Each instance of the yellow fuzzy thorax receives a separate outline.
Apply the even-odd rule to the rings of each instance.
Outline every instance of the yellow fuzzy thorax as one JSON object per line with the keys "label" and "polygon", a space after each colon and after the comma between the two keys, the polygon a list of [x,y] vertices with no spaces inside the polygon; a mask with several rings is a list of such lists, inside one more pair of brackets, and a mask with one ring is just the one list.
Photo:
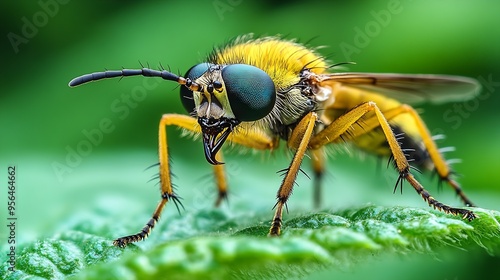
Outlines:
{"label": "yellow fuzzy thorax", "polygon": [[275,37],[266,37],[258,39],[249,39],[249,35],[238,38],[232,43],[220,49],[216,49],[211,56],[212,63],[219,64],[234,64],[241,63],[255,66],[266,72],[274,82],[277,90],[284,90],[298,83],[300,79],[299,74],[305,67],[318,74],[324,73],[327,66],[324,58],[316,54],[311,50],[302,45],[290,40],[285,40]]}

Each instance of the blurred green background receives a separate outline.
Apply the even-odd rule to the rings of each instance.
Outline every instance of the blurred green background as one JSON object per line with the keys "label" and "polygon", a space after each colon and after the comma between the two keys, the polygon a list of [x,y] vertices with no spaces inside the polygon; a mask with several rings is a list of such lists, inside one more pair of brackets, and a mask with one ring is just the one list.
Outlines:
{"label": "blurred green background", "polygon": [[[241,34],[271,35],[280,34],[316,46],[327,46],[319,52],[336,62],[356,61],[349,69],[358,72],[433,73],[463,75],[479,79],[483,84],[483,92],[478,99],[464,103],[417,106],[424,112],[423,117],[433,134],[444,133],[447,137],[439,145],[458,147],[448,158],[461,158],[464,162],[453,166],[462,176],[459,180],[472,200],[482,207],[499,210],[500,180],[496,175],[500,166],[500,129],[498,124],[500,99],[500,19],[497,13],[500,3],[485,0],[477,1],[426,0],[420,1],[251,1],[239,0],[193,1],[70,1],[42,0],[38,2],[5,1],[1,3],[2,64],[0,76],[0,171],[3,187],[7,180],[7,165],[18,166],[17,192],[18,242],[25,242],[56,233],[58,222],[97,207],[116,207],[126,215],[144,211],[151,212],[159,195],[153,183],[145,184],[154,171],[142,171],[156,161],[158,120],[163,113],[184,113],[175,84],[156,80],[146,80],[138,77],[103,81],[71,89],[66,84],[76,76],[105,69],[138,68],[141,62],[155,68],[161,64],[181,74],[204,58],[214,48]],[[367,203],[427,207],[408,186],[402,196],[391,192],[396,176],[393,171],[377,167],[377,161],[369,156],[364,160],[340,152],[334,159],[329,161],[328,194],[324,199],[325,207],[338,208]],[[250,161],[236,152],[228,155],[226,160],[232,186],[231,207],[272,207],[280,179],[274,172],[287,166],[290,155],[278,150],[272,155],[256,156]],[[197,182],[210,174],[210,168],[204,160],[201,143],[180,137],[176,129],[169,129],[169,141],[178,190],[186,207],[211,207],[214,199],[213,186]],[[290,209],[311,209],[310,181],[299,177],[299,186],[289,204]],[[422,175],[427,188],[443,201],[457,205],[459,201],[448,188],[438,192],[436,181]],[[0,198],[0,207],[5,209],[7,189],[2,188]],[[260,200],[251,202],[244,198],[257,193]],[[175,209],[167,209],[167,215],[175,213]],[[264,184],[255,184],[253,180],[261,180]],[[0,211],[2,221],[6,212]],[[255,179],[256,172],[263,179]]]}

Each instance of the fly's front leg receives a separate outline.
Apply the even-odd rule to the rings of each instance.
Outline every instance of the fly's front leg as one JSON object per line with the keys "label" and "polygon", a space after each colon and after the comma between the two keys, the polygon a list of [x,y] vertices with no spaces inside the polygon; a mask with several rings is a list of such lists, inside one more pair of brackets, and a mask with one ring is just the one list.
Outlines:
{"label": "fly's front leg", "polygon": [[393,156],[396,167],[400,175],[397,184],[405,180],[409,182],[417,192],[430,206],[444,212],[462,216],[464,219],[471,220],[477,217],[471,210],[450,207],[434,199],[413,176],[410,171],[410,166],[386,118],[374,102],[368,102],[359,105],[338,118],[311,139],[310,144],[310,148],[315,149],[335,141],[354,124],[369,112],[374,111],[376,116],[366,122],[369,123],[378,123],[383,131]]}
{"label": "fly's front leg", "polygon": [[[179,199],[175,194],[172,187],[169,160],[166,127],[172,125],[197,133],[201,132],[199,125],[196,119],[186,115],[170,114],[166,114],[162,116],[159,127],[159,148],[161,199],[156,208],[151,218],[140,232],[136,234],[119,238],[112,243],[116,246],[123,247],[130,243],[143,240],[148,237],[155,225],[158,221],[162,212],[168,201],[172,200],[175,204],[180,203]],[[256,149],[274,149],[277,145],[278,141],[261,133],[252,132],[247,134],[235,133],[228,137],[228,141]],[[219,201],[223,198],[227,192],[227,183],[224,170],[219,164],[214,167],[214,172],[219,192]],[[217,160],[222,162],[222,157],[219,152]]]}
{"label": "fly's front leg", "polygon": [[[224,165],[220,164],[217,165],[213,165],[213,170],[216,183],[218,191],[218,195],[215,204],[216,207],[220,206],[221,202],[225,199],[227,199],[227,187],[228,189],[226,173],[224,169]],[[219,151],[216,156],[216,160],[219,162],[223,162],[222,151]]]}
{"label": "fly's front leg", "polygon": [[270,236],[276,236],[280,235],[282,220],[283,208],[292,192],[295,182],[297,174],[300,169],[301,163],[309,144],[317,118],[316,113],[311,112],[302,119],[293,131],[288,141],[288,146],[296,150],[295,154],[289,167],[286,171],[285,176],[277,193],[277,202],[275,205],[276,210],[269,233]]}
{"label": "fly's front leg", "polygon": [[[250,148],[260,150],[271,150],[275,149],[278,145],[279,139],[270,137],[264,133],[260,133],[257,131],[249,130],[243,133],[236,131],[231,134],[228,138],[227,141]],[[224,199],[227,199],[228,185],[227,180],[227,176],[223,163],[218,165],[213,165],[213,170],[216,183],[218,191],[218,196],[214,205],[218,208]],[[224,162],[221,150],[216,155],[216,160],[220,162]]]}
{"label": "fly's front leg", "polygon": [[125,247],[127,244],[143,240],[148,237],[154,227],[158,221],[163,210],[168,201],[172,200],[175,204],[180,203],[179,199],[173,192],[169,162],[168,147],[167,141],[166,126],[173,125],[188,129],[192,131],[196,131],[196,126],[197,124],[196,119],[188,116],[173,114],[166,114],[162,116],[159,126],[159,171],[161,198],[151,218],[140,232],[136,234],[123,237],[114,240],[113,245],[120,247]]}

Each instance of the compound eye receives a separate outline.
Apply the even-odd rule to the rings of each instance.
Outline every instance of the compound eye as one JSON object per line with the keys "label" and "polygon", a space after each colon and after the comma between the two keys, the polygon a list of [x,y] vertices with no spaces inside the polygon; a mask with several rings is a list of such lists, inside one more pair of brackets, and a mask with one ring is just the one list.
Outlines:
{"label": "compound eye", "polygon": [[[195,107],[195,105],[193,97],[193,92],[184,86],[180,86],[180,93],[181,101],[185,109],[190,113],[194,111]],[[213,64],[207,63],[201,63],[192,67],[188,70],[184,76],[185,78],[189,78],[192,82],[193,81],[197,79],[205,73]]]}
{"label": "compound eye", "polygon": [[227,93],[228,100],[232,110],[236,118],[241,121],[256,121],[268,115],[273,108],[276,100],[276,95],[274,83],[267,73],[259,68],[245,64],[233,64],[227,66],[222,69],[222,75]]}

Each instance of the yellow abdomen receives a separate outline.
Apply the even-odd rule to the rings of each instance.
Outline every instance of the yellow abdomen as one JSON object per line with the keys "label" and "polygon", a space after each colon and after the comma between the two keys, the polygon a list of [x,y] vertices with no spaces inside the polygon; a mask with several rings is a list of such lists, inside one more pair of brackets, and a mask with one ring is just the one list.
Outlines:
{"label": "yellow abdomen", "polygon": [[[334,102],[327,107],[323,116],[323,120],[328,124],[346,112],[362,103],[369,102],[375,102],[382,112],[386,112],[402,105],[399,101],[385,96],[381,94],[339,85],[335,87],[334,98]],[[391,152],[387,144],[386,138],[380,126],[367,133],[350,140],[356,145],[363,150],[382,156],[389,156]],[[396,134],[402,132],[404,137],[419,146],[422,140],[414,120],[408,113],[402,113],[388,120]],[[368,113],[363,119],[358,122],[360,126],[353,126],[351,133],[365,128],[363,126],[365,120],[375,117],[373,113]],[[417,149],[420,147],[402,147],[405,148]]]}

